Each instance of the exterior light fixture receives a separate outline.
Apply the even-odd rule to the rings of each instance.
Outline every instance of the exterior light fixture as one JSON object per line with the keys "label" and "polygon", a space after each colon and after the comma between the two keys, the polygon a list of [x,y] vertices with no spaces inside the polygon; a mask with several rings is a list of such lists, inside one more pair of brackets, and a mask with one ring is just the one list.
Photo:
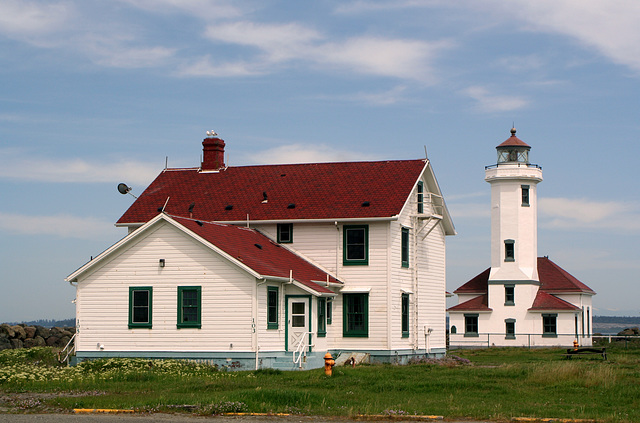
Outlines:
{"label": "exterior light fixture", "polygon": [[165,266],[165,259],[159,259],[159,266],[162,268],[166,267]]}

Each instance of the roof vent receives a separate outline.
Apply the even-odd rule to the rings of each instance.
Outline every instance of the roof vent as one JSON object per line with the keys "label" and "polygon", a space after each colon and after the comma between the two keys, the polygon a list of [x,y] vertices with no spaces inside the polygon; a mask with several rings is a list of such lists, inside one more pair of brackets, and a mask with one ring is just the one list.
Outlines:
{"label": "roof vent", "polygon": [[203,226],[204,225],[203,222],[202,222],[198,220],[196,220],[196,222],[199,226]]}
{"label": "roof vent", "polygon": [[368,201],[364,201],[361,206],[364,207],[368,207],[370,206],[370,202]]}
{"label": "roof vent", "polygon": [[231,210],[233,209],[233,205],[230,204],[226,206],[225,209],[226,210]]}
{"label": "roof vent", "polygon": [[163,207],[158,207],[157,210],[157,212],[162,213],[164,209]]}
{"label": "roof vent", "polygon": [[257,243],[253,244],[259,249],[262,249],[262,245]]}
{"label": "roof vent", "polygon": [[263,198],[262,203],[267,203],[268,201],[268,196],[266,191],[263,191]]}
{"label": "roof vent", "polygon": [[297,206],[293,203],[289,203],[291,204],[288,204],[287,208],[289,209],[293,209]]}

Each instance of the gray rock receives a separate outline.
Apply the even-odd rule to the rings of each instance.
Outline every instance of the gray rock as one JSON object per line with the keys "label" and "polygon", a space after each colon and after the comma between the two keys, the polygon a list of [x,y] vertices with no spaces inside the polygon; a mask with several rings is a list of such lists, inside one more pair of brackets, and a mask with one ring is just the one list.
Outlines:
{"label": "gray rock", "polygon": [[37,336],[34,338],[35,346],[39,347],[43,347],[46,346],[46,342],[45,339],[40,336]]}
{"label": "gray rock", "polygon": [[0,325],[0,333],[3,333],[7,335],[8,337],[9,338],[13,338],[15,335],[15,333],[11,326],[5,323],[4,323]]}
{"label": "gray rock", "polygon": [[37,346],[37,343],[35,339],[33,338],[28,338],[23,341],[23,347],[26,348],[32,348]]}
{"label": "gray rock", "polygon": [[35,326],[36,330],[36,336],[39,336],[45,339],[49,337],[51,334],[51,333],[50,329],[44,327],[39,325],[37,325]]}
{"label": "gray rock", "polygon": [[36,330],[36,328],[32,326],[25,326],[24,328],[26,336],[27,339],[36,337],[35,336]]}
{"label": "gray rock", "polygon": [[18,325],[16,325],[11,327],[13,330],[15,334],[14,337],[20,340],[22,340],[26,339],[26,333],[23,327]]}
{"label": "gray rock", "polygon": [[11,349],[12,347],[11,343],[8,338],[4,337],[0,337],[0,351],[6,349]]}
{"label": "gray rock", "polygon": [[16,349],[23,348],[23,341],[17,338],[12,338],[11,340],[10,338],[11,347],[12,349]]}
{"label": "gray rock", "polygon": [[60,338],[52,335],[53,336],[49,336],[46,340],[46,345],[49,346],[56,346],[59,342]]}

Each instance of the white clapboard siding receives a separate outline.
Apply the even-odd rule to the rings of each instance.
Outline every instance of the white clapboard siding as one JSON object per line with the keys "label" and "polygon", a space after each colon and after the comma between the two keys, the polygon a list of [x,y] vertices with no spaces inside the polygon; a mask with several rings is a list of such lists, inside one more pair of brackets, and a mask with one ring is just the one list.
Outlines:
{"label": "white clapboard siding", "polygon": [[[233,343],[233,350],[248,351],[252,350],[252,321],[253,293],[256,283],[255,279],[196,241],[170,225],[163,224],[117,254],[78,283],[78,308],[79,328],[78,351],[95,351],[100,343],[108,351],[227,351]],[[177,286],[200,286],[202,291],[202,329],[177,329]],[[153,286],[152,314],[152,329],[128,329],[129,313],[129,290],[131,286]],[[165,259],[166,267],[160,268],[158,264],[160,258]]]}

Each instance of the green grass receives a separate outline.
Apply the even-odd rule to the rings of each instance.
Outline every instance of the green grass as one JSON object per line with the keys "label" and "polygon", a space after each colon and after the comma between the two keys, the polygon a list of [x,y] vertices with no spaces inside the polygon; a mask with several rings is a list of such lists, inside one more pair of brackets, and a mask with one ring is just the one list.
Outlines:
{"label": "green grass", "polygon": [[12,350],[0,352],[0,392],[9,396],[27,392],[43,398],[33,407],[21,407],[27,410],[87,408],[131,408],[143,411],[183,411],[201,414],[217,414],[226,412],[287,413],[332,416],[354,416],[359,414],[418,415],[442,415],[448,418],[468,418],[494,420],[507,420],[513,417],[566,418],[591,419],[604,422],[640,422],[640,350],[609,347],[607,362],[596,356],[563,361],[561,349],[533,349],[497,348],[453,351],[454,355],[470,360],[471,364],[464,364],[464,360],[450,360],[403,366],[384,365],[334,368],[333,377],[326,377],[322,369],[298,372],[283,372],[268,370],[253,372],[219,372],[209,366],[169,360],[151,362],[139,359],[114,359],[86,362],[73,368],[57,367],[51,349]]}

